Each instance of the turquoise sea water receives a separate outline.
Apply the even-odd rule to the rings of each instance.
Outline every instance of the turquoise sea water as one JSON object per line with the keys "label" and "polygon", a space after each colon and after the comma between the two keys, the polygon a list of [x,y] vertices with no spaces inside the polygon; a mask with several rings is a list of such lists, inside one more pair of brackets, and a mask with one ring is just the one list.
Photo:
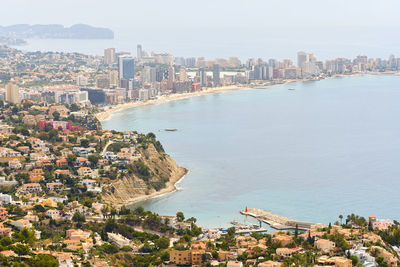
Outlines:
{"label": "turquoise sea water", "polygon": [[[188,216],[197,217],[200,224],[207,227],[228,225],[231,220],[244,220],[237,212],[247,206],[261,208],[295,219],[326,223],[337,221],[339,213],[345,215],[353,212],[365,216],[373,214],[381,218],[400,219],[400,77],[392,76],[337,77],[313,82],[301,82],[258,89],[226,92],[195,97],[160,104],[129,109],[113,114],[111,118],[103,122],[104,129],[135,130],[142,132],[154,132],[161,141],[166,151],[181,165],[191,171],[180,184],[177,192],[141,203],[147,209],[163,214],[173,214],[181,210]],[[160,131],[166,128],[178,128],[177,132]]]}

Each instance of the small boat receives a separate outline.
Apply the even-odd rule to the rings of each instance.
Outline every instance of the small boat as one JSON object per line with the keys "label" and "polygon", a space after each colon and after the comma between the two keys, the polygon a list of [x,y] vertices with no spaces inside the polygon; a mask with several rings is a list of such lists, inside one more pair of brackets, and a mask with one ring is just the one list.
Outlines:
{"label": "small boat", "polygon": [[178,130],[176,129],[165,129],[165,131],[173,132]]}
{"label": "small boat", "polygon": [[295,88],[290,88],[287,90],[295,90]]}

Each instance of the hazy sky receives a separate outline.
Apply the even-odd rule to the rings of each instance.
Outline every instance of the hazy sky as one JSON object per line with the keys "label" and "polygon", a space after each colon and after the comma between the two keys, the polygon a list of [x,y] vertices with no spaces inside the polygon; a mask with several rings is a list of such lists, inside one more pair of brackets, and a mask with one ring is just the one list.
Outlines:
{"label": "hazy sky", "polygon": [[[115,31],[117,40],[122,42],[115,44],[116,48],[133,50],[137,43],[141,43],[150,50],[164,50],[183,56],[204,56],[209,57],[237,55],[241,57],[274,56],[279,58],[294,55],[297,50],[311,50],[322,57],[339,56],[352,56],[367,53],[375,57],[386,57],[391,53],[395,53],[400,44],[399,30],[400,26],[400,0],[394,0],[225,0],[77,0],[0,0],[0,25],[7,25],[23,23],[30,24],[63,24],[67,26],[78,23],[83,23],[98,26],[109,27]],[[98,51],[103,49],[99,44]]]}
{"label": "hazy sky", "polygon": [[40,0],[0,0],[0,25],[6,25],[20,23],[57,23],[69,25],[76,23],[84,23],[115,28],[122,26],[128,26],[136,28],[146,28],[161,27],[165,28],[188,27],[255,27],[304,26],[326,26],[343,25],[376,26],[398,25],[400,21],[399,11],[400,7],[400,0],[336,0],[332,1],[324,0],[200,0],[194,1],[174,0]]}

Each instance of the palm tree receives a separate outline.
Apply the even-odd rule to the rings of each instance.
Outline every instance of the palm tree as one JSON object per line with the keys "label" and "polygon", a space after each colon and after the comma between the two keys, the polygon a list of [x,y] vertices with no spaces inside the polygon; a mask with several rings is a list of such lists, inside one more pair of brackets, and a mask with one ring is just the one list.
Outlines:
{"label": "palm tree", "polygon": [[339,215],[339,218],[342,226],[342,223],[343,215]]}

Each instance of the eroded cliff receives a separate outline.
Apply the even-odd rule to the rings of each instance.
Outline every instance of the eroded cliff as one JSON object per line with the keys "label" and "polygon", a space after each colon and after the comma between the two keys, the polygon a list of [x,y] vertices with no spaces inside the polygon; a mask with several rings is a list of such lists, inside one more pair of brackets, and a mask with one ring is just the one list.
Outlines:
{"label": "eroded cliff", "polygon": [[172,157],[161,151],[157,151],[153,144],[149,144],[146,148],[139,148],[138,151],[141,156],[131,164],[128,169],[128,173],[123,177],[121,177],[107,185],[103,186],[102,198],[104,202],[116,207],[130,203],[140,201],[175,190],[175,183],[181,179],[188,171],[184,168],[179,166]]}

